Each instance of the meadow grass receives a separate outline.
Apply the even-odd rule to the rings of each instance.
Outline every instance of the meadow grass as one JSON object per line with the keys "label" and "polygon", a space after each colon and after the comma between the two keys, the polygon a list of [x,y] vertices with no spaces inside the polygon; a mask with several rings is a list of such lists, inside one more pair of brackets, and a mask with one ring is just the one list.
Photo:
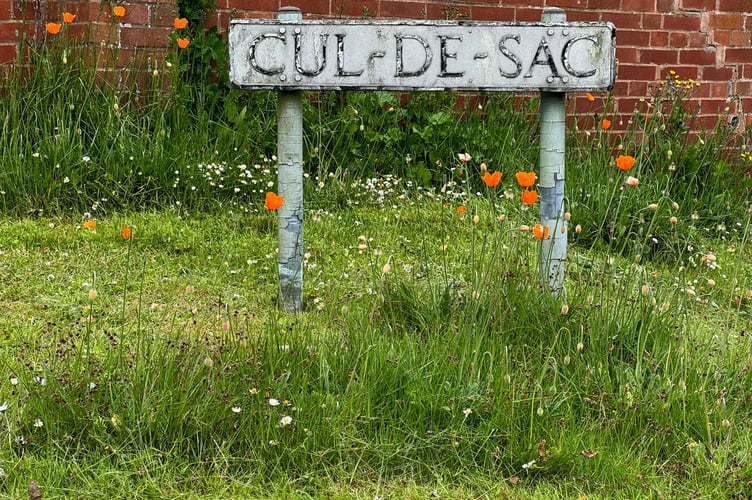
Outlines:
{"label": "meadow grass", "polygon": [[[565,289],[555,298],[538,280],[539,240],[532,234],[538,211],[522,204],[514,172],[534,170],[537,143],[534,101],[520,113],[510,97],[421,95],[407,103],[388,93],[310,95],[306,108],[305,313],[290,316],[277,311],[276,216],[261,205],[275,181],[273,94],[228,95],[225,108],[203,109],[200,91],[145,92],[94,84],[94,76],[54,51],[38,55],[54,62],[25,78],[10,79],[2,89],[2,218],[0,222],[0,353],[0,419],[4,445],[0,450],[0,492],[21,497],[34,479],[48,497],[275,497],[370,498],[481,497],[560,498],[743,497],[750,487],[750,313],[752,305],[748,155],[726,154],[730,132],[721,126],[690,141],[689,115],[673,111],[691,89],[677,77],[657,87],[623,133],[597,126],[571,133],[567,155],[567,211],[570,245]],[[481,165],[504,173],[500,186],[488,188],[481,180]],[[624,172],[614,164],[617,155],[634,157],[635,166]]]}

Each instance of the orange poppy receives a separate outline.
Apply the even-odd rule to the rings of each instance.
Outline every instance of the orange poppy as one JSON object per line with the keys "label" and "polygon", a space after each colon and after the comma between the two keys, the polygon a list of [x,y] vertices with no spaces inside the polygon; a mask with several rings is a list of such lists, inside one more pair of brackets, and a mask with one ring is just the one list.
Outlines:
{"label": "orange poppy", "polygon": [[538,195],[537,191],[526,190],[522,192],[522,203],[528,206],[533,206],[538,199],[539,195]]}
{"label": "orange poppy", "polygon": [[588,101],[592,102],[595,101],[595,97],[589,92],[585,94],[587,95],[586,96],[588,100]]}
{"label": "orange poppy", "polygon": [[625,171],[630,170],[634,166],[635,162],[634,157],[627,155],[619,155],[616,159],[616,166],[621,170]]}
{"label": "orange poppy", "polygon": [[122,229],[121,234],[122,238],[125,240],[130,240],[132,237],[132,232],[130,227],[126,227]]}
{"label": "orange poppy", "polygon": [[265,207],[270,210],[277,210],[283,206],[284,202],[284,197],[279,196],[272,192],[267,192],[265,202]]}
{"label": "orange poppy", "polygon": [[609,120],[604,118],[601,123],[601,127],[603,130],[607,130],[611,128],[612,122]]}
{"label": "orange poppy", "polygon": [[96,228],[96,221],[94,220],[87,220],[82,226],[90,231],[94,231]]}
{"label": "orange poppy", "polygon": [[463,215],[467,212],[467,207],[463,205],[459,205],[456,210],[458,214]]}
{"label": "orange poppy", "polygon": [[122,17],[125,16],[126,11],[124,7],[120,5],[113,7],[113,14],[118,17]]}
{"label": "orange poppy", "polygon": [[177,29],[182,29],[186,28],[189,22],[186,18],[175,18],[174,23],[174,28]]}
{"label": "orange poppy", "polygon": [[545,238],[548,238],[549,234],[549,226],[545,226],[545,231],[541,224],[536,224],[533,229],[533,234],[535,238],[541,240]]}
{"label": "orange poppy", "polygon": [[64,23],[71,23],[75,20],[76,16],[76,15],[69,12],[64,12],[63,15],[63,19]]}
{"label": "orange poppy", "polygon": [[177,39],[177,44],[180,49],[184,49],[188,47],[191,41],[187,38],[180,37],[178,38]]}
{"label": "orange poppy", "polygon": [[515,176],[520,186],[526,188],[533,186],[537,177],[534,172],[516,172]]}
{"label": "orange poppy", "polygon": [[56,35],[61,31],[62,25],[61,23],[54,23],[50,22],[45,25],[46,30],[49,34]]}
{"label": "orange poppy", "polygon": [[501,179],[503,173],[496,171],[492,174],[486,172],[482,177],[483,182],[489,187],[496,187],[499,183]]}

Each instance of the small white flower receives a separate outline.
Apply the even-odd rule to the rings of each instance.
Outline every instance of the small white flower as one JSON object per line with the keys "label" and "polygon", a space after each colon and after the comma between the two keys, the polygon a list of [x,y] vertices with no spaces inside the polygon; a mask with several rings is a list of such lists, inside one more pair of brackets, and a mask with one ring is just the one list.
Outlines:
{"label": "small white flower", "polygon": [[524,469],[528,469],[536,463],[536,460],[533,460],[529,462],[522,465],[523,470]]}
{"label": "small white flower", "polygon": [[42,420],[38,418],[34,421],[34,424],[33,424],[35,428],[39,428],[43,427],[44,424]]}
{"label": "small white flower", "polygon": [[232,412],[237,414],[241,412],[242,410],[240,406],[236,405],[231,408]]}
{"label": "small white flower", "polygon": [[87,155],[86,155],[82,157],[82,161],[86,163],[91,161],[91,157]]}
{"label": "small white flower", "polygon": [[94,391],[92,390],[96,389],[97,385],[95,382],[90,382],[89,385],[89,390],[90,390]]}
{"label": "small white flower", "polygon": [[35,376],[33,380],[43,386],[45,386],[47,382],[46,379],[46,378],[39,376]]}
{"label": "small white flower", "polygon": [[9,407],[9,405],[7,403],[3,403],[5,404],[0,405],[0,413],[3,412],[5,412]]}
{"label": "small white flower", "polygon": [[273,398],[269,398],[268,403],[271,406],[278,406],[280,405],[280,401],[277,399]]}
{"label": "small white flower", "polygon": [[464,416],[467,417],[473,412],[472,408],[471,408],[467,407],[469,408],[464,408],[463,411]]}
{"label": "small white flower", "polygon": [[14,386],[18,385],[19,381],[18,377],[14,375],[11,375],[9,381],[10,379],[10,383]]}
{"label": "small white flower", "polygon": [[67,183],[66,184],[70,182],[70,180],[68,176],[67,176],[63,179],[63,183]]}
{"label": "small white flower", "polygon": [[292,417],[286,415],[282,417],[282,418],[280,421],[281,425],[286,426],[290,425],[291,424],[293,420]]}

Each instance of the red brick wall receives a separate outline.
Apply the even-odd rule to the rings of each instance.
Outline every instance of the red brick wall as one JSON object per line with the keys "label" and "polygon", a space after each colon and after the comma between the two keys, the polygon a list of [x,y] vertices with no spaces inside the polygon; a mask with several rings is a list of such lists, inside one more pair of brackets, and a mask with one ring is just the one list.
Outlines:
{"label": "red brick wall", "polygon": [[[217,0],[217,12],[210,17],[208,24],[226,28],[231,17],[273,17],[281,6],[298,6],[308,18],[334,17],[415,18],[441,19],[454,18],[501,21],[540,21],[542,8],[553,6],[565,9],[568,21],[610,21],[617,27],[617,55],[619,67],[615,96],[616,123],[643,103],[638,100],[646,95],[648,85],[664,78],[672,70],[685,79],[690,78],[702,84],[696,90],[697,102],[708,123],[713,122],[718,112],[730,104],[732,113],[752,109],[752,0],[458,0]],[[13,61],[17,58],[20,36],[43,37],[45,21],[59,20],[65,10],[79,15],[70,31],[83,35],[89,33],[93,41],[104,41],[119,47],[121,63],[129,61],[139,53],[164,50],[175,12],[174,0],[134,0],[122,2],[127,12],[123,18],[113,18],[111,10],[113,3],[96,1],[90,2],[55,0],[0,0],[0,63]],[[577,98],[577,109],[587,111],[594,105],[581,96]]]}

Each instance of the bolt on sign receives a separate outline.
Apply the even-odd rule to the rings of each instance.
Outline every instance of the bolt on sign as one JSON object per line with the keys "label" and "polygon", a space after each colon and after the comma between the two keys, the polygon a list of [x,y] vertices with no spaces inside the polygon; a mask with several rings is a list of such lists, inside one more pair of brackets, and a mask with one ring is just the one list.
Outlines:
{"label": "bolt on sign", "polygon": [[232,20],[229,35],[232,84],[241,89],[261,88],[283,90],[409,90],[530,91],[561,92],[610,90],[616,80],[615,29],[612,23],[519,23],[447,21],[328,21]]}

